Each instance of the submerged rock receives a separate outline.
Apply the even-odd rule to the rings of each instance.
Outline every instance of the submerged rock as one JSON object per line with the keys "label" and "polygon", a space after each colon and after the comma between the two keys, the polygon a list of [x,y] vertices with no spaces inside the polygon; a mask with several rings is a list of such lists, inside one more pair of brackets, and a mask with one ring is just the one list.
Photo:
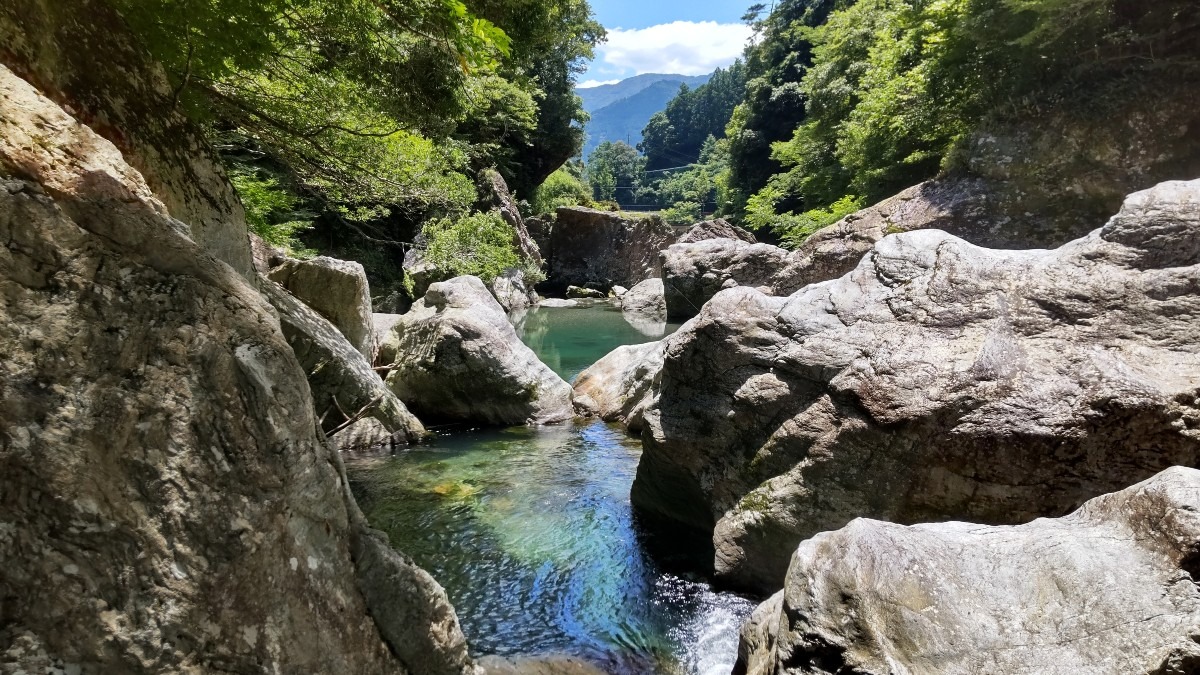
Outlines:
{"label": "submerged rock", "polygon": [[1200,661],[1200,470],[1176,467],[1123,491],[1095,498],[1068,516],[1004,528],[953,522],[908,527],[858,518],[838,531],[822,533],[800,545],[792,559],[783,591],[758,608],[743,630],[737,674],[775,675],[827,672],[836,663],[838,671],[874,675],[927,672],[955,674],[1032,672],[1058,674],[1092,673],[1135,674],[1196,672]]}
{"label": "submerged rock", "polygon": [[642,427],[645,410],[653,401],[655,383],[663,364],[663,340],[646,344],[621,346],[578,375],[574,383],[575,402],[577,407],[586,414],[595,415],[606,421],[623,423],[630,432],[638,432]]}
{"label": "submerged rock", "polygon": [[361,354],[369,360],[374,358],[376,346],[372,322],[372,310],[369,286],[364,268],[360,263],[322,256],[307,260],[287,259],[271,269],[266,275],[332,323]]}
{"label": "submerged rock", "polygon": [[603,299],[607,297],[607,294],[599,290],[590,288],[574,286],[568,286],[566,293],[568,299]]}
{"label": "submerged rock", "polygon": [[742,286],[754,287],[770,295],[788,295],[811,281],[797,254],[769,244],[756,244],[736,239],[707,239],[692,243],[674,244],[661,253],[661,276],[664,286],[666,313],[671,320],[685,320],[697,315],[708,300],[722,290]]}
{"label": "submerged rock", "polygon": [[539,302],[539,307],[550,308],[572,308],[581,306],[581,304],[578,300],[570,299],[560,299],[552,298],[550,299],[544,299]]}
{"label": "submerged rock", "polygon": [[645,449],[632,492],[634,503],[647,517],[696,529],[696,540],[713,542],[715,571],[727,581],[759,590],[778,589],[791,552],[801,540],[861,516],[907,523],[954,518],[1005,524],[1066,512],[1088,498],[1126,486],[1170,466],[1200,463],[1200,321],[1200,181],[1164,184],[1133,196],[1106,227],[1054,251],[1001,251],[979,248],[942,232],[929,230],[891,236],[880,241],[851,274],[779,299],[745,287],[724,291],[712,299],[697,318],[668,340],[657,405],[646,413]]}
{"label": "submerged rock", "polygon": [[400,398],[423,416],[440,419],[472,420],[498,425],[559,423],[574,417],[571,387],[542,362],[520,340],[502,308],[478,278],[467,276],[431,285],[425,297],[396,323],[381,350],[380,361],[392,364],[386,383]]}
{"label": "submerged rock", "polygon": [[[305,378],[270,306],[246,277],[190,238],[195,230],[172,215],[155,191],[111,144],[0,65],[0,235],[7,245],[0,250],[0,422],[0,520],[0,670],[7,672],[147,673],[184,672],[475,673],[456,619],[442,588],[368,529],[349,491],[339,458],[321,438]],[[142,78],[118,17],[96,3],[55,3],[50,14],[35,2],[17,0],[0,11],[0,24],[25,16],[31,35],[65,25],[50,50],[102,43],[123,78]],[[182,175],[204,161],[202,156],[163,170],[163,175]],[[237,204],[229,185],[214,204]],[[157,157],[171,162],[176,148]]]}

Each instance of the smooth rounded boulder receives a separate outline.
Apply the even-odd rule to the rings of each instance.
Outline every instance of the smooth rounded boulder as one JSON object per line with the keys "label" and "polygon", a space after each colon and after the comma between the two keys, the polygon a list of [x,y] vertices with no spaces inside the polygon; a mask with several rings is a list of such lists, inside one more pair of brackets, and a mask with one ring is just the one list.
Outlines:
{"label": "smooth rounded boulder", "polygon": [[751,243],[740,239],[720,238],[672,245],[660,253],[661,265],[661,278],[664,284],[664,300],[668,318],[672,320],[686,320],[697,315],[706,302],[720,291],[741,286],[756,288],[771,295],[787,295],[797,290],[809,280],[797,254],[775,246]]}
{"label": "smooth rounded boulder", "polygon": [[759,607],[742,630],[736,674],[743,675],[796,675],[827,671],[829,663],[856,674],[932,673],[968,675],[979,673],[1112,674],[1192,673],[1200,669],[1200,470],[1176,467],[1122,491],[1095,498],[1068,516],[1015,526],[990,526],[956,522],[906,526],[859,518],[838,531],[822,533],[801,544],[793,555],[784,590]]}
{"label": "smooth rounded boulder", "polygon": [[386,384],[417,414],[428,419],[473,421],[496,425],[543,424],[567,421],[574,416],[571,387],[541,361],[520,339],[503,310],[480,279],[466,276],[430,285],[427,295],[394,325],[380,352],[380,362],[391,364]]}

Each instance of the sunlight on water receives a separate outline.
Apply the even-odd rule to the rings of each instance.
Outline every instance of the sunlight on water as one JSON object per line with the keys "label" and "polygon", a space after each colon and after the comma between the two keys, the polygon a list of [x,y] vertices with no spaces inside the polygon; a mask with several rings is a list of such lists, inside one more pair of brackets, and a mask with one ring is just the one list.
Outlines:
{"label": "sunlight on water", "polygon": [[[388,532],[394,545],[409,554],[447,589],[475,655],[567,653],[585,657],[612,673],[678,673],[713,675],[728,673],[736,655],[736,631],[754,604],[735,595],[714,592],[705,584],[663,573],[643,551],[628,497],[640,453],[640,443],[616,427],[598,421],[556,427],[479,430],[462,429],[442,434],[435,443],[391,457],[347,459],[354,490],[373,525]],[[526,338],[537,348],[554,349],[563,373],[571,376],[624,340],[645,341],[606,321],[622,321],[620,312],[591,309],[542,310],[526,317]],[[597,335],[608,336],[609,346],[594,344]]]}

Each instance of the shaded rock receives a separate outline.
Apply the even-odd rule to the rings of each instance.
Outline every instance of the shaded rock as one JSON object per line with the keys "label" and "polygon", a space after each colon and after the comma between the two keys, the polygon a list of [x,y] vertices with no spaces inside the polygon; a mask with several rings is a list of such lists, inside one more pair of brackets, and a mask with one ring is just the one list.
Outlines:
{"label": "shaded rock", "polygon": [[392,328],[400,319],[403,314],[381,313],[373,313],[371,318],[372,328],[377,348],[374,362],[378,365],[387,365],[378,363],[378,356],[379,348],[386,339]]}
{"label": "shaded rock", "polygon": [[431,285],[425,297],[396,323],[381,350],[380,361],[392,364],[386,384],[405,402],[420,414],[437,419],[471,420],[500,425],[558,423],[572,418],[571,387],[546,366],[520,340],[502,308],[478,278],[467,276]]}
{"label": "shaded rock", "polygon": [[286,251],[272,245],[254,233],[249,233],[254,268],[257,273],[266,275],[273,268],[281,264],[288,259]]}
{"label": "shaded rock", "polygon": [[645,449],[632,492],[635,505],[650,517],[697,530],[697,541],[712,541],[715,571],[729,582],[760,590],[778,589],[791,552],[799,541],[862,516],[906,523],[954,518],[1002,524],[1066,512],[1092,496],[1123,487],[1172,465],[1194,466],[1200,458],[1200,275],[1193,247],[1198,238],[1199,182],[1165,184],[1133,197],[1106,227],[1054,251],[1001,251],[978,248],[937,230],[913,232],[883,238],[852,273],[779,299],[745,287],[721,292],[709,302],[699,316],[667,340],[657,406],[646,413]]}
{"label": "shaded rock", "polygon": [[[91,131],[114,144],[176,220],[186,224],[192,240],[250,280],[255,277],[244,211],[214,150],[209,146],[199,128],[179,112],[175,92],[161,68],[150,61],[142,45],[111,6],[98,1],[65,3],[54,0],[7,0],[0,9],[0,44],[4,44],[2,62],[37,86],[49,98],[63,104],[76,117],[91,125]],[[103,45],[104,67],[97,67],[97,45]]]}
{"label": "shaded rock", "polygon": [[607,297],[607,293],[594,289],[575,286],[568,286],[566,293],[568,299],[603,299]]}
{"label": "shaded rock", "polygon": [[537,304],[538,298],[536,293],[526,285],[524,272],[517,269],[510,268],[495,278],[489,287],[493,295],[506,312],[513,312],[526,309]]}
{"label": "shaded rock", "polygon": [[414,443],[427,435],[424,426],[392,392],[374,370],[370,361],[352,346],[334,325],[278,285],[264,278],[259,289],[278,312],[284,335],[306,373],[314,404],[325,432],[331,434],[364,409],[369,409],[365,416],[377,419],[390,434]]}
{"label": "shaded rock", "polygon": [[359,451],[376,448],[386,448],[390,449],[408,445],[410,441],[409,436],[403,432],[392,432],[380,421],[372,417],[363,417],[329,436],[330,443],[335,448],[341,451]]}
{"label": "shaded rock", "polygon": [[934,672],[952,674],[1036,672],[1067,675],[1077,673],[1145,674],[1194,672],[1200,665],[1200,582],[1200,470],[1176,467],[1123,491],[1093,499],[1068,516],[1009,527],[992,527],[954,522],[909,527],[859,518],[838,531],[823,533],[801,544],[792,558],[784,590],[760,607],[743,629],[738,672],[747,675],[827,672],[820,664],[839,663],[840,671],[869,674]]}
{"label": "shaded rock", "polygon": [[483,169],[479,175],[479,183],[484,194],[482,206],[486,209],[490,207],[496,209],[504,220],[513,230],[513,244],[520,257],[539,266],[544,262],[538,245],[531,236],[515,200],[511,194],[509,188],[501,174],[494,169]]}
{"label": "shaded rock", "polygon": [[[153,189],[113,146],[0,65],[0,268],[0,467],[0,614],[0,671],[11,672],[145,673],[228,672],[474,673],[464,640],[442,589],[417,567],[401,565],[381,541],[373,564],[363,539],[371,535],[349,491],[339,458],[321,439],[305,378],[270,306],[244,276],[187,236],[196,230],[173,218]],[[102,6],[78,3],[96,16],[56,3],[52,17],[98,18],[96,31],[117,30]],[[439,623],[389,623],[392,607],[406,608],[415,619],[439,611]],[[371,579],[382,574],[395,580],[389,597],[371,592]],[[102,34],[119,59],[126,34]],[[29,6],[9,3],[2,14]],[[47,27],[34,21],[31,35]]]}
{"label": "shaded rock", "polygon": [[756,238],[747,230],[731,224],[723,219],[716,219],[711,221],[706,221],[699,223],[694,226],[678,239],[676,243],[685,244],[714,239],[734,239],[753,244],[757,242]]}
{"label": "shaded rock", "polygon": [[[406,253],[402,264],[402,268],[407,280],[411,282],[413,298],[423,298],[431,284],[442,280],[443,275],[435,265],[426,260],[422,248],[413,248]],[[418,244],[424,245],[423,237],[417,236]]]}
{"label": "shaded rock", "polygon": [[646,315],[652,317],[661,317],[665,322],[666,308],[663,279],[656,278],[643,281],[638,283],[620,298],[620,302],[623,313]]}
{"label": "shaded rock", "polygon": [[575,402],[578,409],[588,414],[595,415],[606,421],[623,423],[631,433],[641,430],[645,411],[654,398],[654,385],[663,364],[663,341],[638,345],[627,345],[619,347],[579,374],[574,383]]}
{"label": "shaded rock", "polygon": [[360,263],[321,256],[307,260],[288,259],[271,269],[267,277],[279,284],[334,325],[359,352],[369,360],[374,358],[376,346],[372,322],[372,307],[366,272]]}
{"label": "shaded rock", "polygon": [[563,289],[571,285],[583,287],[590,283],[597,283],[605,287],[617,284],[629,287],[644,279],[659,276],[658,253],[675,240],[674,229],[656,216],[637,220],[624,219],[620,214],[579,207],[565,207],[557,210],[556,221],[551,230],[548,258],[548,287]]}
{"label": "shaded rock", "polygon": [[722,290],[742,286],[754,287],[770,295],[788,295],[812,281],[806,271],[813,266],[800,259],[799,254],[766,244],[754,244],[734,239],[709,239],[691,243],[672,245],[661,253],[661,277],[664,283],[666,313],[671,320],[685,320],[696,315],[707,301]]}

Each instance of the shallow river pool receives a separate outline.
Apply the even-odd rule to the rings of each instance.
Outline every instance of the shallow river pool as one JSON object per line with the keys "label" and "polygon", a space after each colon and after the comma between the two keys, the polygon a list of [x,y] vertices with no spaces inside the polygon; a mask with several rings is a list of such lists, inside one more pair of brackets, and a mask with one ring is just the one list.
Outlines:
{"label": "shallow river pool", "polygon": [[[736,654],[736,629],[754,606],[748,599],[712,591],[706,584],[665,573],[645,554],[628,499],[641,445],[616,426],[595,422],[541,428],[479,429],[442,429],[437,442],[390,457],[347,461],[354,489],[372,525],[389,533],[394,545],[411,556],[447,589],[475,655],[528,655],[564,653],[583,657],[612,673],[728,674]],[[675,327],[630,326],[613,308],[603,304],[591,307],[535,310],[517,322],[524,340],[567,380],[616,346],[653,340]]]}

